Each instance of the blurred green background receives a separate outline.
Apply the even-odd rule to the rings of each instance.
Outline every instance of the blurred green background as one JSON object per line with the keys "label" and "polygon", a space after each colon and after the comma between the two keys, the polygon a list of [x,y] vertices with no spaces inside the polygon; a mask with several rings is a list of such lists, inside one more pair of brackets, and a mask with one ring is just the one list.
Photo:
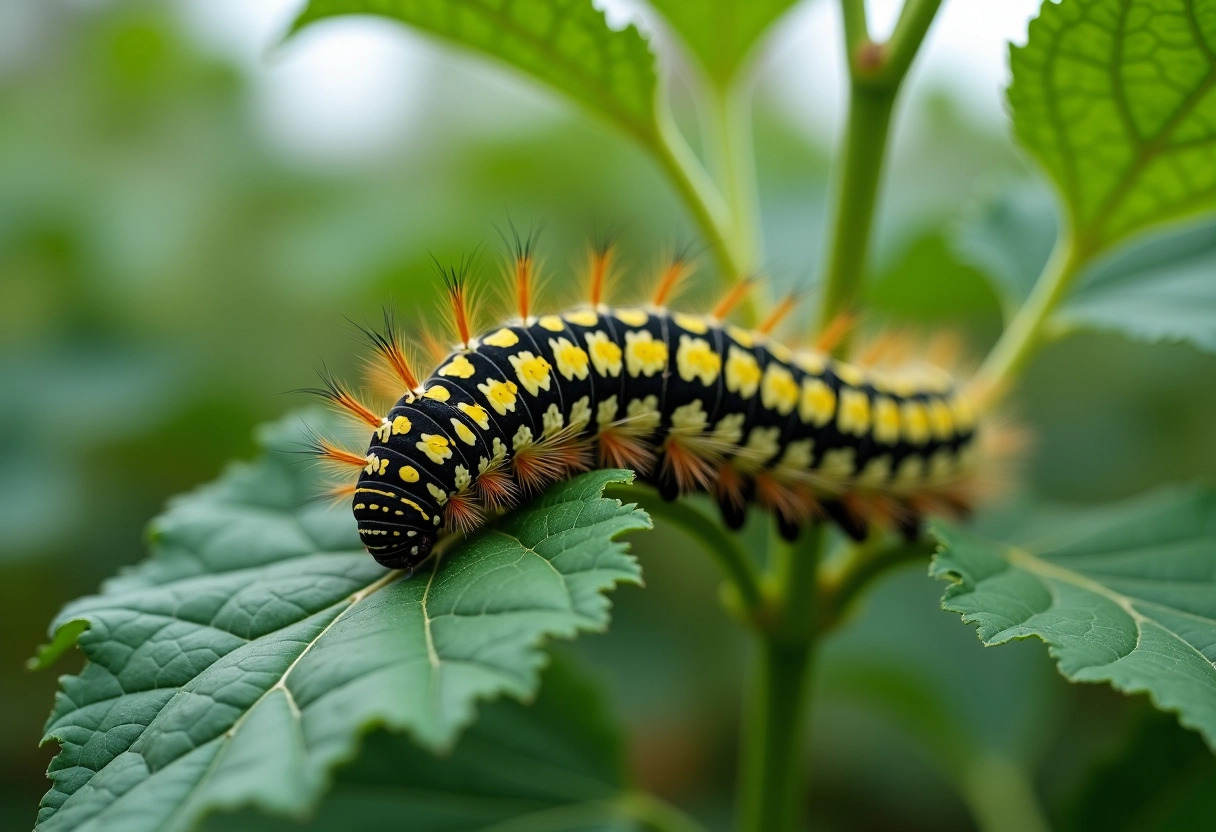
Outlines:
{"label": "blurred green background", "polygon": [[[485,242],[494,252],[496,223],[543,223],[552,297],[559,303],[588,232],[611,225],[623,228],[624,260],[643,277],[661,247],[696,238],[680,206],[649,160],[625,139],[497,70],[417,41],[425,65],[406,143],[337,159],[285,152],[260,121],[251,69],[206,45],[180,3],[7,0],[0,8],[0,179],[0,603],[6,625],[0,652],[0,829],[30,827],[53,748],[37,748],[56,679],[22,669],[57,608],[142,556],[141,529],[170,496],[213,478],[228,459],[251,454],[253,426],[305,403],[287,390],[310,385],[320,360],[348,378],[358,374],[358,348],[344,317],[375,316],[390,297],[408,314],[425,315],[436,298],[428,255],[458,256]],[[1216,769],[1199,740],[1108,689],[1066,686],[1038,643],[984,650],[970,629],[937,608],[941,590],[918,565],[886,579],[822,657],[815,724],[813,816],[824,829],[971,829],[975,810],[999,813],[1004,790],[1035,789],[1060,828],[1077,828],[1079,808],[1097,800],[1123,828],[1165,829],[1212,807]],[[720,828],[729,818],[744,644],[717,604],[714,568],[674,533],[661,530],[636,540],[648,587],[618,590],[613,631],[562,648],[612,688],[640,781]],[[1035,435],[1023,487],[1030,500],[1085,502],[1131,495],[1159,483],[1196,477],[1216,465],[1215,390],[1216,360],[1184,346],[1145,346],[1110,336],[1078,335],[1045,349],[1027,375],[1017,411]],[[873,266],[870,326],[893,322],[961,331],[978,356],[1001,326],[999,304],[984,277],[956,254],[950,237],[975,200],[1031,175],[997,123],[974,118],[952,94],[921,89],[902,120]],[[770,269],[777,284],[807,279],[819,259],[829,151],[772,102],[782,91],[761,89],[756,111],[762,209]],[[1138,760],[1140,789],[1126,786],[1128,754]],[[272,64],[293,48],[266,43],[264,61]],[[694,299],[711,295],[709,268]],[[677,83],[677,114],[688,117]]]}

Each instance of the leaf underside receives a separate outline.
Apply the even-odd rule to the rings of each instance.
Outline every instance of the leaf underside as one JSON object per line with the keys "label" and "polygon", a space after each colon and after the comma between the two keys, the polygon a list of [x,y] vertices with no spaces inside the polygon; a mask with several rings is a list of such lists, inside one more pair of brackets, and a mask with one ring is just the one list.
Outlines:
{"label": "leaf underside", "polygon": [[1182,724],[1199,732],[1211,748],[1216,749],[1216,552],[1216,490],[1195,487],[1165,491],[1124,504],[1082,514],[1048,542],[1021,547],[989,541],[941,522],[932,530],[942,546],[931,565],[932,575],[952,581],[943,598],[943,608],[962,614],[964,622],[976,624],[979,637],[987,646],[1034,636],[1046,642],[1064,677],[1077,682],[1105,682],[1126,693],[1147,693],[1157,707],[1177,713]]}
{"label": "leaf underside", "polygon": [[535,695],[544,638],[606,628],[610,606],[603,592],[619,582],[639,582],[640,571],[615,535],[650,526],[646,514],[600,495],[607,483],[629,481],[629,472],[597,470],[561,484],[477,534],[411,580],[378,566],[360,547],[349,510],[315,500],[322,483],[293,453],[307,437],[298,418],[268,428],[262,440],[269,453],[254,463],[234,466],[219,481],[178,499],[152,526],[152,555],[146,562],[64,609],[52,625],[52,640],[37,659],[43,667],[78,640],[89,662],[78,676],[64,677],[46,733],[63,746],[48,772],[54,783],[39,813],[39,829],[181,830],[211,811],[250,805],[276,814],[302,814],[317,802],[334,765],[355,755],[359,736],[377,725],[409,733],[424,749],[445,750],[474,716],[476,700],[504,694],[521,699]]}
{"label": "leaf underside", "polygon": [[320,20],[350,14],[376,15],[401,22],[446,41],[499,60],[597,112],[644,141],[652,141],[657,134],[655,102],[657,85],[653,56],[646,41],[632,25],[616,30],[609,27],[602,13],[588,0],[311,0],[293,23],[292,33]]}
{"label": "leaf underside", "polygon": [[1207,0],[1045,0],[1038,18],[1031,23],[1026,46],[1011,49],[1012,83],[1009,90],[1015,132],[1023,145],[1042,163],[1061,192],[1080,248],[1091,253],[1102,250],[1143,229],[1216,208],[1216,31],[1216,6]]}

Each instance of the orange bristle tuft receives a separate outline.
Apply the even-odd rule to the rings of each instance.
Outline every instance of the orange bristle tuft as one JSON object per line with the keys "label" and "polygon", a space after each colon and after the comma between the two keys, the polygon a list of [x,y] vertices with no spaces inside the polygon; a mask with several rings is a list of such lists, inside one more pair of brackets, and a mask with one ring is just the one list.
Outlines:
{"label": "orange bristle tuft", "polygon": [[652,298],[653,306],[662,308],[666,305],[667,301],[677,294],[683,283],[694,271],[694,267],[691,261],[683,254],[677,254],[661,274]]}
{"label": "orange bristle tuft", "polygon": [[690,492],[699,488],[708,490],[713,481],[714,468],[712,462],[697,454],[676,439],[671,437],[665,444],[665,451],[662,464],[663,472],[673,480],[681,492]]}
{"label": "orange bristle tuft", "polygon": [[770,314],[761,324],[757,330],[761,333],[767,335],[772,333],[775,329],[793,310],[801,298],[797,292],[790,292],[780,301]]}
{"label": "orange bristle tuft", "polygon": [[538,445],[532,445],[517,452],[512,460],[515,478],[524,494],[535,494],[551,483],[561,479],[565,469],[560,460]]}
{"label": "orange bristle tuft", "polygon": [[431,325],[424,322],[419,324],[418,331],[418,344],[432,365],[437,365],[443,362],[448,355],[450,350],[443,340],[434,330]]}
{"label": "orange bristle tuft", "polygon": [[449,304],[448,315],[452,330],[460,345],[467,347],[472,339],[473,328],[470,313],[471,305],[468,279],[474,258],[462,258],[458,266],[445,267],[432,257],[438,272],[447,290]]}
{"label": "orange bristle tuft", "polygon": [[963,352],[963,341],[958,332],[942,331],[934,335],[930,340],[925,353],[927,361],[934,366],[947,370],[955,370],[959,365]]}
{"label": "orange bristle tuft", "polygon": [[472,493],[464,492],[450,497],[444,506],[443,511],[445,528],[450,532],[460,532],[466,534],[480,527],[485,521],[484,511]]}
{"label": "orange bristle tuft", "polygon": [[743,477],[733,465],[728,462],[718,466],[710,493],[720,502],[726,502],[742,511],[746,506],[746,500]]}
{"label": "orange bristle tuft", "polygon": [[309,388],[302,391],[324,398],[340,411],[354,417],[372,428],[379,428],[383,423],[383,419],[362,402],[344,385],[335,379],[324,365],[317,371],[324,384],[324,388]]}
{"label": "orange bristle tuft", "polygon": [[616,251],[614,243],[604,240],[592,247],[589,252],[588,259],[588,299],[593,308],[603,303],[606,292],[613,278],[613,267]]}
{"label": "orange bristle tuft", "polygon": [[346,468],[362,469],[368,464],[367,457],[341,447],[323,438],[318,438],[311,449],[318,460]]}
{"label": "orange bristle tuft", "polygon": [[789,523],[799,525],[809,522],[816,515],[817,503],[811,495],[803,489],[784,484],[768,473],[759,473],[754,478],[757,502],[762,506],[778,513]]}
{"label": "orange bristle tuft", "polygon": [[608,428],[600,431],[597,437],[600,463],[604,467],[631,469],[640,474],[648,474],[653,468],[656,461],[656,456],[650,445],[641,439],[624,431]]}
{"label": "orange bristle tuft", "polygon": [[499,229],[500,235],[511,254],[507,267],[508,274],[513,286],[514,300],[520,320],[528,320],[534,310],[534,305],[537,288],[537,275],[539,268],[535,247],[543,226],[533,227],[526,236],[521,236],[514,223],[508,220],[510,239]]}
{"label": "orange bristle tuft", "polygon": [[711,317],[720,320],[724,319],[754,288],[757,282],[756,278],[748,277],[735,283],[715,306],[711,313]]}
{"label": "orange bristle tuft", "polygon": [[897,361],[908,353],[908,338],[902,334],[888,331],[880,334],[862,348],[858,353],[853,362],[862,367],[876,367],[883,363],[893,359]]}
{"label": "orange bristle tuft", "polygon": [[481,499],[488,510],[495,510],[509,508],[518,501],[519,489],[506,470],[498,467],[488,469],[480,474],[476,482]]}
{"label": "orange bristle tuft", "polygon": [[830,353],[843,343],[856,324],[856,318],[852,313],[842,312],[833,319],[815,341],[815,350],[824,353]]}
{"label": "orange bristle tuft", "polygon": [[379,333],[370,327],[352,323],[374,350],[372,358],[368,363],[370,381],[379,389],[390,395],[399,395],[401,384],[407,390],[417,389],[419,383],[404,349],[396,325],[393,311],[386,307],[384,311],[384,329]]}

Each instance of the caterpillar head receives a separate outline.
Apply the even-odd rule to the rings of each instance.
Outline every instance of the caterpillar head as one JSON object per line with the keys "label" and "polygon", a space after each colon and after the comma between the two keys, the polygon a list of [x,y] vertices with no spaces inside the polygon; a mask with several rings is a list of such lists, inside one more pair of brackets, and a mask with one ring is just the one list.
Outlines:
{"label": "caterpillar head", "polygon": [[353,508],[361,541],[379,563],[388,568],[409,569],[419,564],[428,557],[436,541],[438,530],[427,515],[403,488],[384,481],[383,477],[365,472],[360,478],[353,501]]}

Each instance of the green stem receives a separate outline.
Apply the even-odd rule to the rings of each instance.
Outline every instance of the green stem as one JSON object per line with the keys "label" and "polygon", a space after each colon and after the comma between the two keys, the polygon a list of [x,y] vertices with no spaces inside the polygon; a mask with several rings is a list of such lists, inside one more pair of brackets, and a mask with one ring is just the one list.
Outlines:
{"label": "green stem", "polygon": [[757,264],[760,252],[758,199],[753,150],[750,94],[745,82],[737,81],[723,85],[709,85],[707,92],[707,115],[704,133],[708,138],[712,169],[723,190],[733,231],[732,249],[737,253],[742,264]]}
{"label": "green stem", "polygon": [[1044,327],[1052,313],[1071,288],[1087,258],[1083,248],[1075,244],[1071,233],[1063,231],[1053,254],[1031,293],[989,354],[976,378],[977,388],[985,393],[999,393],[1019,374],[1034,351],[1041,345]]}
{"label": "green stem", "polygon": [[738,544],[736,536],[726,532],[716,521],[684,501],[665,501],[649,490],[636,486],[610,486],[607,495],[636,503],[653,517],[661,519],[680,529],[715,558],[746,617],[755,618],[765,604],[755,563]]}
{"label": "green stem", "polygon": [[740,802],[738,823],[741,832],[791,832],[799,826],[804,792],[805,760],[804,747],[811,669],[815,643],[815,576],[824,534],[824,528],[816,525],[806,528],[795,545],[778,545],[773,554],[773,578],[781,616],[771,629],[760,632],[759,652],[745,712],[740,764]]}
{"label": "green stem", "polygon": [[823,570],[819,576],[818,625],[821,633],[826,633],[840,624],[856,598],[879,577],[897,566],[914,561],[927,561],[934,547],[931,542],[923,540],[912,542],[882,536],[852,547],[848,555],[838,568],[830,572]]}
{"label": "green stem", "polygon": [[942,0],[907,0],[890,41],[883,45],[869,41],[863,0],[841,0],[850,78],[850,99],[844,139],[844,160],[835,186],[833,224],[826,261],[819,324],[821,331],[842,314],[855,311],[864,273],[889,134],[892,111],[903,81]]}
{"label": "green stem", "polygon": [[668,113],[661,110],[659,116],[659,130],[653,148],[660,163],[701,230],[712,251],[719,270],[727,282],[734,282],[745,277],[749,265],[737,249],[728,206]]}

